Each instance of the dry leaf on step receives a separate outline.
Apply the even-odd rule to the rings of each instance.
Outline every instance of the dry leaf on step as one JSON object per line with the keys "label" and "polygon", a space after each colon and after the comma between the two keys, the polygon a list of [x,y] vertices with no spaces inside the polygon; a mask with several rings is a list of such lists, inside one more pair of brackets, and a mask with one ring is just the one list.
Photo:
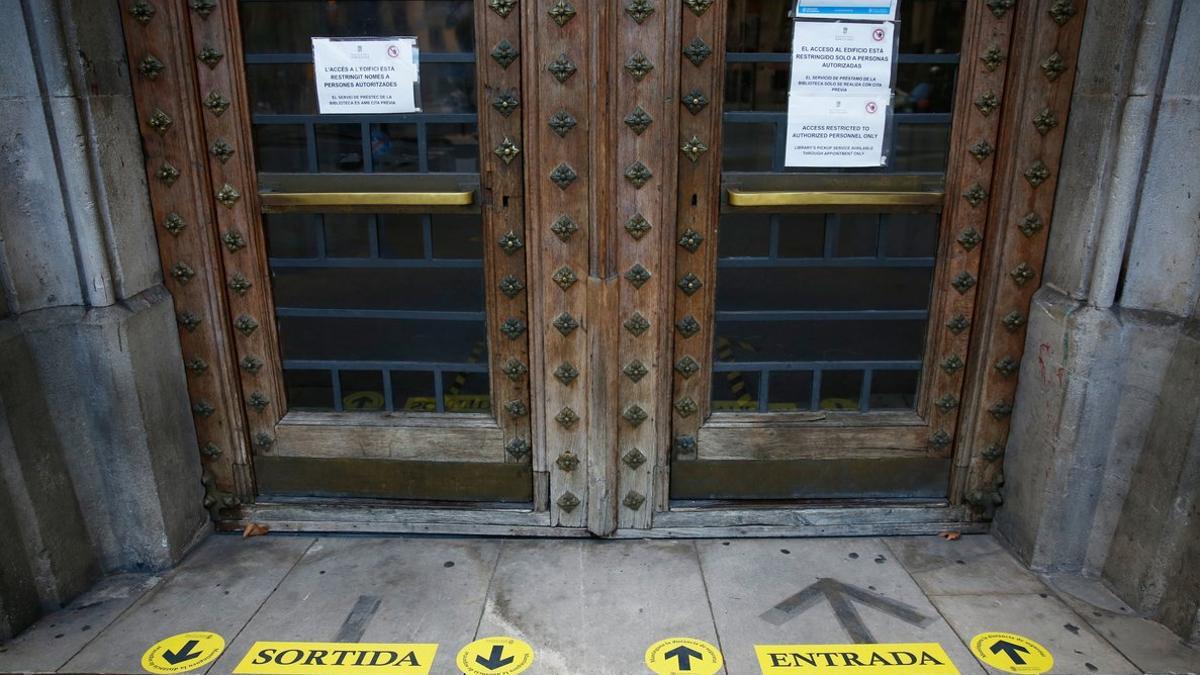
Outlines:
{"label": "dry leaf on step", "polygon": [[957,531],[945,531],[938,534],[938,536],[949,541],[953,541],[957,540],[961,537],[961,533]]}
{"label": "dry leaf on step", "polygon": [[268,526],[253,522],[247,524],[243,531],[243,538],[247,538],[264,535],[270,531]]}

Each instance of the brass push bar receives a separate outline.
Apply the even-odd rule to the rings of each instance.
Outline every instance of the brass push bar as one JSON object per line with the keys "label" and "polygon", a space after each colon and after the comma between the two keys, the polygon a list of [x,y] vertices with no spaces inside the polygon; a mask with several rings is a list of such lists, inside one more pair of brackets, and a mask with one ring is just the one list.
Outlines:
{"label": "brass push bar", "polygon": [[863,206],[936,206],[942,204],[945,192],[941,190],[907,191],[745,191],[733,188],[727,188],[729,206],[736,207],[830,207]]}
{"label": "brass push bar", "polygon": [[474,190],[465,191],[429,192],[286,192],[264,191],[259,193],[263,210],[278,211],[312,211],[324,208],[342,208],[346,207],[386,209],[390,207],[424,207],[467,206],[474,202]]}

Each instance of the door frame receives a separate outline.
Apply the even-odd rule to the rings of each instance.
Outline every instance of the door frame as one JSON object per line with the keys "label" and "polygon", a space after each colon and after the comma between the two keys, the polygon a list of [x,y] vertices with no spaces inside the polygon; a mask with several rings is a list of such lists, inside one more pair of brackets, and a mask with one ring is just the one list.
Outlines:
{"label": "door frame", "polygon": [[[983,58],[994,46],[1001,61],[977,81],[959,83],[975,95],[994,93],[999,102],[988,116],[959,108],[955,117],[994,148],[983,160],[959,161],[966,173],[948,177],[948,193],[979,181],[986,194],[977,228],[985,240],[964,264],[976,266],[976,311],[960,340],[968,341],[959,426],[948,452],[954,458],[949,500],[925,506],[851,505],[670,510],[668,498],[671,445],[701,414],[672,419],[673,391],[686,391],[704,378],[674,379],[672,362],[657,362],[674,348],[670,325],[689,305],[673,287],[690,263],[672,242],[687,227],[715,234],[719,193],[696,209],[678,209],[696,194],[720,190],[720,92],[724,77],[724,3],[719,0],[650,0],[654,11],[637,23],[635,3],[572,0],[575,18],[560,26],[549,14],[551,0],[523,0],[505,14],[506,0],[477,0],[477,31],[488,41],[505,34],[520,51],[520,117],[484,122],[501,69],[480,53],[481,170],[502,173],[503,194],[523,207],[527,250],[542,252],[522,262],[529,279],[549,278],[561,265],[570,265],[579,277],[574,294],[543,283],[529,285],[529,382],[545,391],[528,405],[536,504],[533,510],[363,506],[336,500],[255,501],[252,446],[273,443],[282,410],[283,382],[239,365],[278,352],[272,320],[255,321],[255,331],[241,317],[274,317],[266,283],[253,283],[244,294],[230,293],[227,274],[266,269],[235,0],[119,0],[165,284],[174,296],[204,475],[206,506],[223,529],[260,521],[282,530],[478,533],[563,536],[718,536],[872,534],[984,529],[998,500],[1002,457],[1017,374],[996,364],[1021,361],[1027,310],[1043,264],[1086,0],[968,0],[970,39],[963,60]],[[523,135],[524,174],[505,171],[492,153],[498,134]],[[613,364],[635,359],[647,359],[651,374],[636,383],[604,377]],[[640,241],[626,234],[622,204],[635,204],[653,227]],[[548,226],[568,211],[581,227],[571,242],[558,241]],[[582,372],[573,389],[555,389],[554,368],[568,359]],[[546,122],[560,108],[576,110],[576,129],[561,138]],[[582,327],[568,343],[550,325],[563,310],[577,316]],[[563,52],[575,63],[575,74],[560,84],[546,69]],[[670,284],[650,283],[635,289],[625,277],[636,263]],[[679,103],[695,88],[712,93],[709,104],[693,115]],[[579,177],[567,190],[549,184],[551,173],[565,161]],[[639,104],[654,120],[640,136],[623,119]],[[626,62],[639,50],[654,67],[643,79],[634,81]],[[658,317],[638,336],[623,326],[635,309]],[[698,37],[712,54],[695,66],[682,49]],[[581,419],[572,431],[553,422],[562,405],[572,407]],[[639,188],[626,176],[636,159],[652,171],[650,180]],[[680,151],[694,137],[708,148],[693,162]],[[1027,213],[1037,214],[1042,225],[1026,236],[1020,227]],[[638,447],[646,461],[624,461],[617,448]],[[635,403],[645,412],[645,422],[634,425],[627,414]],[[250,414],[246,403],[258,392],[268,402]],[[209,152],[218,138],[235,153]],[[969,152],[973,139],[952,146],[952,153]],[[715,248],[709,245],[702,264],[714,265]],[[558,461],[571,448],[577,461]],[[160,133],[166,115],[172,133]]]}

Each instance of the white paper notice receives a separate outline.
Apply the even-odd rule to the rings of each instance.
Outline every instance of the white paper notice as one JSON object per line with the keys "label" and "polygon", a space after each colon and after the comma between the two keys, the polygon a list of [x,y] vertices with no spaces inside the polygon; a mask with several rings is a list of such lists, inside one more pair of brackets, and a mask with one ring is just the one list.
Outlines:
{"label": "white paper notice", "polygon": [[793,167],[858,167],[879,166],[881,162],[888,97],[821,97],[791,97],[789,104],[785,165]]}
{"label": "white paper notice", "polygon": [[797,0],[796,11],[796,18],[859,20],[884,20],[891,21],[895,20],[896,6],[895,0]]}
{"label": "white paper notice", "polygon": [[416,87],[419,80],[416,40],[410,37],[392,37],[361,39],[315,38],[312,41],[319,110],[321,114],[403,113],[420,111],[416,104]]}
{"label": "white paper notice", "polygon": [[794,26],[793,53],[790,96],[804,95],[833,96],[856,95],[885,97],[890,95],[892,68],[892,34],[894,23],[839,23],[808,21],[797,21]]}

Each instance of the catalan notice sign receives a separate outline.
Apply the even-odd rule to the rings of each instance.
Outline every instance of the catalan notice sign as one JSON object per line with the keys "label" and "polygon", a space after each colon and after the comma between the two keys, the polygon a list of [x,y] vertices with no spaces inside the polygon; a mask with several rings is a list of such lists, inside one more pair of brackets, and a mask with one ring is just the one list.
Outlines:
{"label": "catalan notice sign", "polygon": [[855,96],[839,97],[826,96],[818,97],[790,97],[786,138],[785,165],[795,167],[857,167],[880,166],[887,119],[888,98]]}
{"label": "catalan notice sign", "polygon": [[1038,674],[1048,672],[1053,666],[1053,656],[1049,650],[1034,640],[1017,634],[1004,632],[986,632],[977,635],[970,641],[970,647],[974,655],[989,666],[1005,672],[1023,674]]}
{"label": "catalan notice sign", "polygon": [[257,675],[324,675],[328,674],[349,675],[361,674],[382,675],[428,675],[438,644],[331,642],[333,643],[260,641],[255,643],[234,670],[234,674]]}
{"label": "catalan notice sign", "polygon": [[527,643],[515,638],[499,636],[480,639],[468,644],[459,651],[456,660],[457,667],[466,675],[513,675],[523,672],[531,666],[534,660],[533,650]]}
{"label": "catalan notice sign", "polygon": [[386,37],[362,39],[349,39],[314,37],[312,43],[319,110],[321,114],[417,113],[417,88],[419,80],[418,51],[414,37]]}
{"label": "catalan notice sign", "polygon": [[896,6],[896,0],[797,0],[795,15],[799,18],[856,20],[895,20]]}
{"label": "catalan notice sign", "polygon": [[897,643],[893,644],[870,644],[756,645],[755,649],[762,675],[786,675],[800,673],[815,675],[830,674],[853,675],[960,675],[958,670],[938,643]]}
{"label": "catalan notice sign", "polygon": [[142,668],[151,673],[160,674],[182,673],[196,669],[211,663],[225,650],[225,639],[215,632],[195,631],[175,635],[161,640],[150,647],[143,655],[141,661]]}
{"label": "catalan notice sign", "polygon": [[887,98],[891,93],[893,35],[894,23],[842,23],[797,21],[794,27],[790,98],[807,95],[826,96],[860,95]]}
{"label": "catalan notice sign", "polygon": [[645,663],[650,670],[659,675],[713,675],[722,669],[723,661],[720,651],[710,643],[700,640],[683,637],[675,637],[658,641],[649,647],[645,654]]}

